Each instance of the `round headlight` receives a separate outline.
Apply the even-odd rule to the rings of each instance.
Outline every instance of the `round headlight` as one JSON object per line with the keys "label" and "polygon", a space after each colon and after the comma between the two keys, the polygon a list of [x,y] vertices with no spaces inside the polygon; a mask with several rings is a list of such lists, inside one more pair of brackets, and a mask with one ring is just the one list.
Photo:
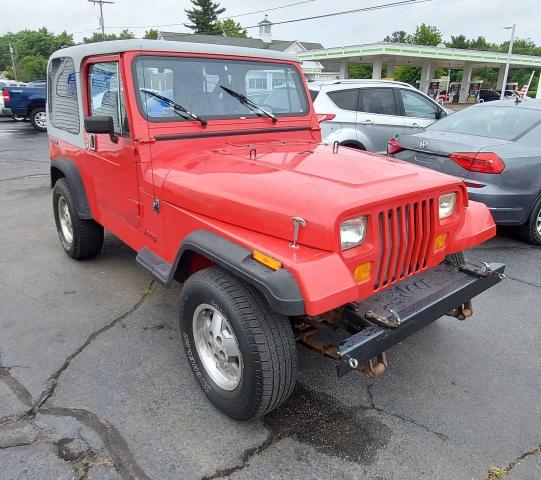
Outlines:
{"label": "round headlight", "polygon": [[454,211],[456,202],[456,192],[451,192],[453,193],[449,193],[439,196],[439,220],[444,219],[452,215]]}
{"label": "round headlight", "polygon": [[366,236],[367,224],[367,216],[363,216],[342,223],[340,226],[340,234],[341,246],[343,250],[355,247],[363,243]]}

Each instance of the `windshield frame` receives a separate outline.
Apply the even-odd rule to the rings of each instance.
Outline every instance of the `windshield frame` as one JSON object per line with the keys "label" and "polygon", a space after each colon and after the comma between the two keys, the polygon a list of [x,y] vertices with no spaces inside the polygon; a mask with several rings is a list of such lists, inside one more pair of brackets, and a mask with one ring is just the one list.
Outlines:
{"label": "windshield frame", "polygon": [[[256,57],[216,56],[205,54],[186,54],[175,52],[153,52],[149,53],[140,53],[133,57],[131,64],[132,82],[139,113],[144,120],[153,124],[183,123],[198,122],[192,118],[184,119],[180,117],[155,117],[149,116],[145,110],[143,101],[139,92],[141,88],[150,88],[139,84],[139,79],[137,68],[141,61],[147,58],[152,59],[169,60],[177,58],[181,59],[230,61],[257,64],[277,65],[293,70],[294,74],[298,76],[299,88],[299,101],[305,105],[305,109],[301,112],[287,112],[289,113],[272,112],[278,119],[283,118],[307,118],[311,113],[311,103],[308,98],[304,76],[302,71],[296,62],[290,62],[280,59],[267,59],[261,60]],[[240,120],[244,121],[264,118],[254,112],[248,112],[242,115],[237,114],[231,115],[209,116],[203,113],[194,111],[193,113],[206,119],[210,123],[215,121]]]}

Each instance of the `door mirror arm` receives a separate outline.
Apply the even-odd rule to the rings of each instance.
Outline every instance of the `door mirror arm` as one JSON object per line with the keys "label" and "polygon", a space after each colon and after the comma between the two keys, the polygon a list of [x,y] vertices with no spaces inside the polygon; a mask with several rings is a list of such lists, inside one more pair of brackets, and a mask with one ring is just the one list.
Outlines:
{"label": "door mirror arm", "polygon": [[92,134],[109,134],[110,139],[114,143],[118,143],[118,136],[114,130],[114,122],[112,116],[98,116],[93,116],[85,117],[84,122],[84,126],[87,133]]}

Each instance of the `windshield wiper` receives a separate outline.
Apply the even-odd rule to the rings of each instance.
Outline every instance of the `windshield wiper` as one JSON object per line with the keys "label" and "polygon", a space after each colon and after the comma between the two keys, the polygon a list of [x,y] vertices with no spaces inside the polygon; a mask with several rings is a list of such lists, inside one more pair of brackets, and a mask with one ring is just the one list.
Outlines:
{"label": "windshield wiper", "polygon": [[244,95],[233,90],[227,87],[220,85],[220,88],[235,98],[238,99],[240,103],[249,107],[262,113],[266,116],[272,119],[272,122],[275,123],[277,122],[277,117],[273,114],[269,112],[254,102]]}
{"label": "windshield wiper", "polygon": [[154,91],[143,88],[139,90],[157,98],[165,102],[171,108],[176,112],[182,112],[186,116],[191,118],[199,122],[202,126],[206,126],[208,124],[207,120],[206,120],[191,112],[181,105],[170,99],[166,97],[154,92]]}

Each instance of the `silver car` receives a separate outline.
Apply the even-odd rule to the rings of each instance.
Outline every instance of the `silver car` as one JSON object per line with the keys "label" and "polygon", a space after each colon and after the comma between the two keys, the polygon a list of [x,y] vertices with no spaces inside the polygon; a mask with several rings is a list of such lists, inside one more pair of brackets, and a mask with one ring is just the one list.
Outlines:
{"label": "silver car", "polygon": [[310,82],[309,87],[316,113],[326,115],[325,120],[321,123],[323,142],[330,143],[337,141],[342,145],[370,151],[384,153],[389,139],[397,134],[416,132],[451,113],[428,96],[406,83],[382,80],[358,80],[339,80],[327,82]]}
{"label": "silver car", "polygon": [[522,101],[506,100],[477,104],[456,113],[426,128],[423,132],[399,135],[388,143],[388,154],[394,157],[458,177],[466,184],[470,199],[485,203],[489,208],[497,224],[516,226],[523,239],[535,245],[541,245],[541,100],[526,99]]}

